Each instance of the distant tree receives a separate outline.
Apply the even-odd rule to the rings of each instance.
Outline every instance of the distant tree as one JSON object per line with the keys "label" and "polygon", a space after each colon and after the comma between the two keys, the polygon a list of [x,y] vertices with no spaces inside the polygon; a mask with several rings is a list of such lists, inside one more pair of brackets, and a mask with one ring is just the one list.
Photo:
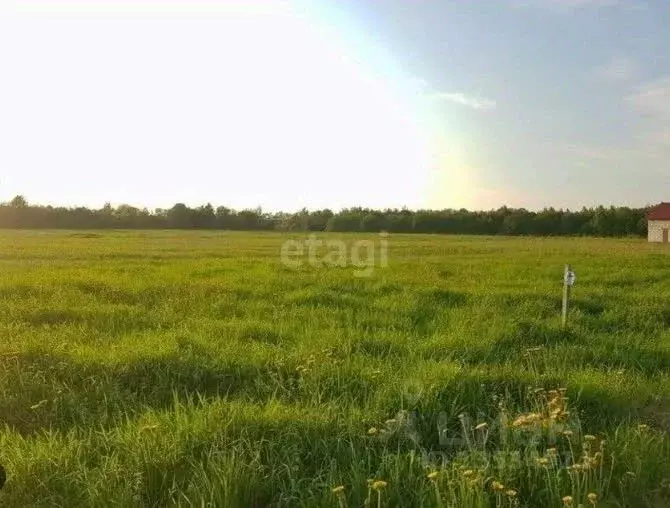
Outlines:
{"label": "distant tree", "polygon": [[14,208],[24,208],[28,206],[27,200],[26,200],[24,196],[20,195],[16,195],[10,202],[10,206]]}
{"label": "distant tree", "polygon": [[247,209],[240,211],[237,215],[238,219],[237,224],[238,228],[244,230],[257,230],[262,229],[261,226],[262,210],[258,209]]}
{"label": "distant tree", "polygon": [[216,227],[216,215],[213,207],[209,202],[207,205],[199,207],[192,212],[192,217],[191,219],[193,227],[205,229],[210,229]]}
{"label": "distant tree", "polygon": [[344,232],[349,231],[353,232],[361,230],[361,217],[356,211],[348,210],[344,210],[337,214],[336,214],[329,219],[326,226],[326,231],[339,232]]}
{"label": "distant tree", "polygon": [[308,230],[313,231],[325,231],[327,227],[329,221],[335,214],[329,209],[325,209],[312,212],[309,216]]}
{"label": "distant tree", "polygon": [[168,228],[185,229],[192,227],[191,219],[192,215],[192,210],[182,203],[176,203],[167,213],[167,218]]}
{"label": "distant tree", "polygon": [[389,232],[408,233],[412,231],[413,223],[413,213],[407,209],[397,210],[386,210],[385,214],[386,216],[386,222]]}
{"label": "distant tree", "polygon": [[374,211],[370,210],[364,215],[361,220],[361,230],[369,232],[377,232],[388,229],[388,222],[385,215],[379,211]]}
{"label": "distant tree", "polygon": [[0,228],[189,228],[245,230],[333,231],[337,232],[378,231],[385,230],[402,233],[462,234],[551,235],[646,236],[648,208],[611,207],[583,208],[578,211],[546,209],[537,212],[506,207],[487,211],[469,211],[465,209],[425,210],[390,209],[378,210],[356,207],[334,212],[328,209],[313,211],[303,209],[296,213],[264,213],[260,208],[237,211],[223,206],[216,208],[209,204],[192,209],[180,202],[170,208],[151,211],[123,204],[115,208],[109,203],[97,210],[81,207],[72,208],[31,205],[19,194],[9,202],[0,205]]}

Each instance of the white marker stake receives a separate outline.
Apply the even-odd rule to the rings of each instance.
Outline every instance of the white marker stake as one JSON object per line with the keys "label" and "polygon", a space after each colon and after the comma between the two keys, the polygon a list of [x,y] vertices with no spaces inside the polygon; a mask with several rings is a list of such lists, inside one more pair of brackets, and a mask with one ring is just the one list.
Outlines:
{"label": "white marker stake", "polygon": [[565,265],[564,280],[563,300],[562,311],[562,323],[563,327],[567,326],[568,315],[570,294],[571,294],[571,287],[574,286],[576,279],[575,273],[572,270],[570,265]]}

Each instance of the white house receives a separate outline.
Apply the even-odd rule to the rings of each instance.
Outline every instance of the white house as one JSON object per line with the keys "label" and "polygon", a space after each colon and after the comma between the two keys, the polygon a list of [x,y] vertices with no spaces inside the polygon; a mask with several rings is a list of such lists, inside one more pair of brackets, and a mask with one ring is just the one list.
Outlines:
{"label": "white house", "polygon": [[670,243],[670,203],[662,203],[651,210],[648,216],[648,238],[649,242],[664,243]]}

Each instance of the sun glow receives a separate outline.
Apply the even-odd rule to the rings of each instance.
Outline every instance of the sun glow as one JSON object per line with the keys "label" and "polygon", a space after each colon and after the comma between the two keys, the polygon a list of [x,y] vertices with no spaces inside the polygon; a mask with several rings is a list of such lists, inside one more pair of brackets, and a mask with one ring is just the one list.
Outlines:
{"label": "sun glow", "polygon": [[[10,141],[0,157],[1,166],[10,168],[0,190],[3,199],[20,192],[32,201],[98,205],[108,201],[153,206],[210,201],[236,207],[261,206],[269,210],[352,206],[427,207],[435,168],[422,103],[408,76],[397,69],[391,59],[340,18],[298,4],[245,2],[101,2],[31,2],[14,2],[0,10],[0,58],[11,78],[0,85],[1,135]],[[21,53],[6,49],[20,45]]]}

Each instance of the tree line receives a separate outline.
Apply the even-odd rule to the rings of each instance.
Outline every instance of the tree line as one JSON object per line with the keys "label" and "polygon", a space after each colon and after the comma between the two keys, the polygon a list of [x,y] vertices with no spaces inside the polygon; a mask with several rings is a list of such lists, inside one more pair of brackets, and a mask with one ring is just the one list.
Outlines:
{"label": "tree line", "polygon": [[182,203],[175,204],[172,208],[150,210],[126,205],[112,206],[108,204],[99,209],[80,207],[58,207],[29,204],[24,197],[18,196],[7,203],[0,203],[0,228],[51,229],[209,229],[259,231],[294,231],[377,232],[490,235],[527,235],[550,236],[554,235],[609,236],[645,236],[647,232],[647,214],[650,208],[608,207],[583,208],[576,211],[548,208],[538,211],[505,207],[487,211],[470,211],[463,209],[426,210],[350,208],[335,212],[328,209],[311,211],[304,209],[296,213],[270,213],[257,209],[234,210],[223,206],[215,208],[210,204],[192,208]]}

